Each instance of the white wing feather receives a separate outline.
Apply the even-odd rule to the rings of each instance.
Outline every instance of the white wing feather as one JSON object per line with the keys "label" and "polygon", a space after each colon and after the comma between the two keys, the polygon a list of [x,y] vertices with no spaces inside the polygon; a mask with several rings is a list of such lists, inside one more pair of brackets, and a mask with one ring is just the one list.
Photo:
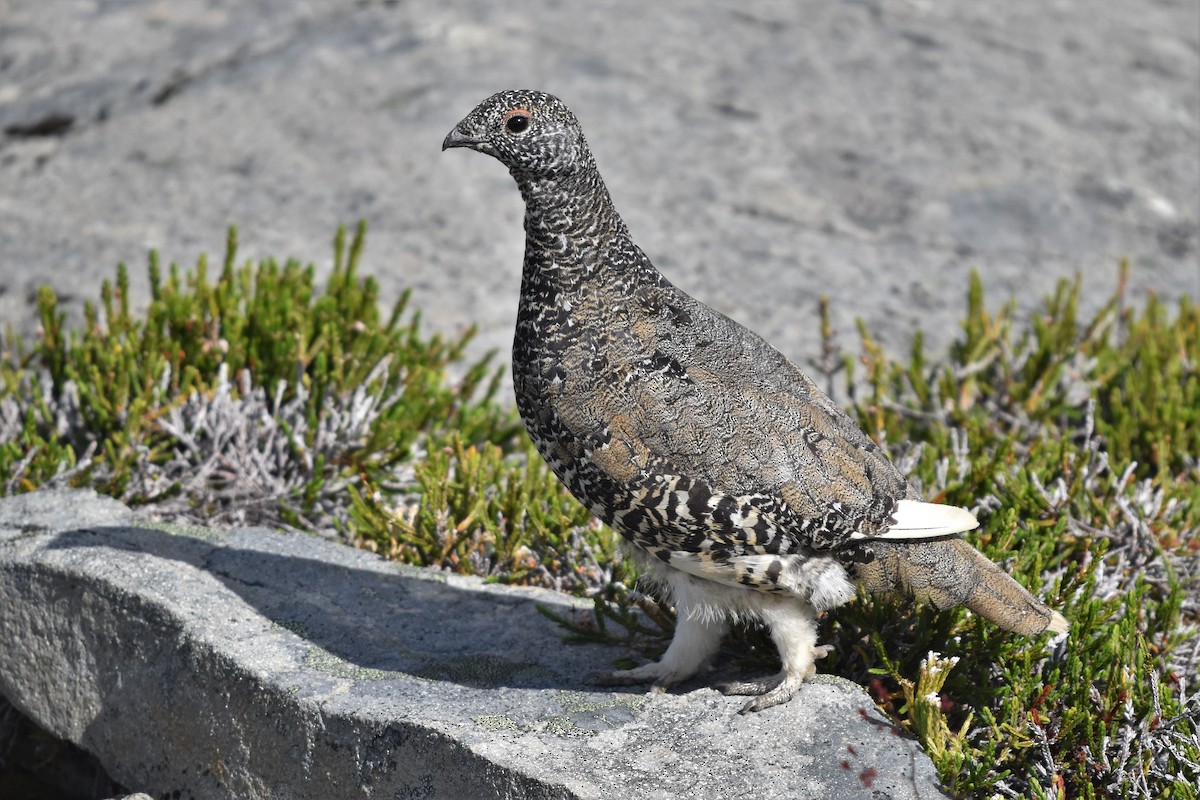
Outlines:
{"label": "white wing feather", "polygon": [[[882,540],[921,540],[941,538],[954,535],[974,529],[980,525],[972,513],[961,507],[910,500],[899,500],[893,516],[894,523],[883,533],[871,538]],[[851,535],[852,539],[868,538],[859,532]]]}

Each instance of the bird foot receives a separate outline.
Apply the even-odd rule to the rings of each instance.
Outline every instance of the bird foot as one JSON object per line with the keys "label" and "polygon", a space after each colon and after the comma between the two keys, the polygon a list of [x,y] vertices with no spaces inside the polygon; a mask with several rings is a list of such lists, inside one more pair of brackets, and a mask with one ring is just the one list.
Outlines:
{"label": "bird foot", "polygon": [[[754,680],[730,682],[717,687],[719,691],[727,695],[755,695],[754,699],[748,701],[738,713],[744,714],[759,711],[788,702],[798,691],[802,683],[815,675],[816,671],[815,665],[810,660],[802,669],[784,670],[779,673]],[[823,658],[833,650],[829,645],[812,647],[812,660]]]}
{"label": "bird foot", "polygon": [[811,666],[807,675],[782,673],[755,680],[729,683],[716,687],[725,695],[756,695],[749,701],[739,710],[739,714],[759,711],[788,702],[798,691],[803,682],[816,671]]}
{"label": "bird foot", "polygon": [[774,675],[766,676],[758,679],[743,681],[735,681],[719,684],[716,688],[725,695],[736,695],[740,696],[751,695],[764,695],[782,684],[786,678],[786,673],[781,672]]}
{"label": "bird foot", "polygon": [[590,683],[600,686],[624,686],[646,684],[651,684],[651,692],[656,694],[663,692],[685,679],[688,675],[680,675],[662,666],[661,662],[651,662],[630,670],[619,670],[611,672],[593,672],[586,677]]}

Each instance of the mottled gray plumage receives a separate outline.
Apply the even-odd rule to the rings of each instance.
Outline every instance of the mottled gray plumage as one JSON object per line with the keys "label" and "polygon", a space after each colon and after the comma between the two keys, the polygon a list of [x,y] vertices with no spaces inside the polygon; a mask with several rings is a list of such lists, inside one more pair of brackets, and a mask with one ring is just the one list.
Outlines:
{"label": "mottled gray plumage", "polygon": [[1066,629],[1066,622],[954,534],[975,527],[974,517],[960,509],[921,503],[906,479],[859,427],[797,368],[762,338],[670,285],[635,244],[613,206],[575,116],[558,99],[538,91],[508,91],[489,97],[451,131],[442,147],[468,147],[496,157],[510,169],[526,203],[526,247],[512,363],[517,406],[538,450],[575,497],[626,538],[637,561],[670,595],[680,616],[676,636],[661,662],[602,677],[604,683],[653,682],[659,690],[706,668],[731,617],[752,616],[768,624],[783,661],[783,671],[771,679],[726,687],[727,691],[759,695],[746,708],[753,711],[788,700],[825,650],[815,645],[815,613],[849,601],[855,579],[872,592],[905,592],[943,606],[964,604],[1005,627],[1027,634]]}

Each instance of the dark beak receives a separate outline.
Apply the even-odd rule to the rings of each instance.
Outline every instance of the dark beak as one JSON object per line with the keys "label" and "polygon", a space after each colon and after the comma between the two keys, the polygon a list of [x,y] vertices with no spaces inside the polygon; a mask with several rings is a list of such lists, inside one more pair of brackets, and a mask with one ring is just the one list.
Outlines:
{"label": "dark beak", "polygon": [[454,127],[445,138],[442,145],[442,150],[457,147],[467,147],[472,148],[480,143],[479,139],[467,135],[461,132],[458,127]]}

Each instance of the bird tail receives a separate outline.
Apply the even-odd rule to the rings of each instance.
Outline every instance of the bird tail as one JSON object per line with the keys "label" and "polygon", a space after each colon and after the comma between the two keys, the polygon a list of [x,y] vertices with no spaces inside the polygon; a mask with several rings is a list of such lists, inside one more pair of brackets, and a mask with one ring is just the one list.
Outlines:
{"label": "bird tail", "polygon": [[907,594],[941,609],[962,605],[1005,629],[1027,636],[1035,636],[1044,632],[1065,633],[1070,625],[1061,614],[1045,605],[1000,568],[960,538],[944,538],[939,540],[916,542],[874,540],[871,545],[876,557],[871,563],[857,565],[858,581],[872,594]]}

